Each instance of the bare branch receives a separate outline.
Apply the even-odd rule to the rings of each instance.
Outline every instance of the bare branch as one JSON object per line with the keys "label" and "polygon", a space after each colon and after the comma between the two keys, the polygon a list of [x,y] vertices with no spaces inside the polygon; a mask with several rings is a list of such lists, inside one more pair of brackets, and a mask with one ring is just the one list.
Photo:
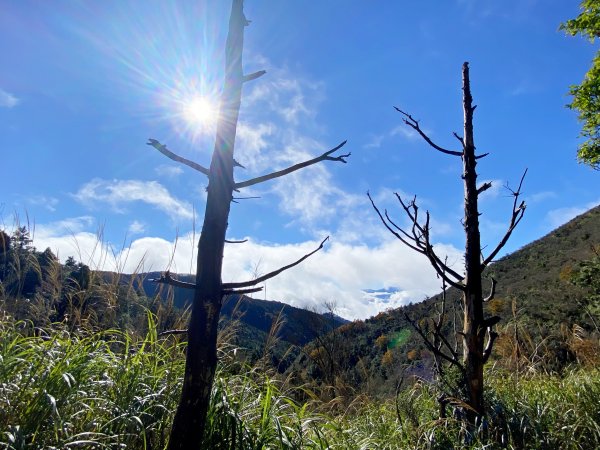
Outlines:
{"label": "bare branch", "polygon": [[453,132],[453,134],[456,138],[461,144],[463,147],[464,149],[464,143],[463,139],[460,135],[459,136],[457,132]]}
{"label": "bare branch", "polygon": [[483,352],[483,354],[482,361],[484,365],[488,360],[491,355],[492,349],[493,349],[493,345],[498,335],[497,333],[491,330],[491,328],[488,328],[488,340],[485,348]]}
{"label": "bare branch", "polygon": [[488,153],[485,153],[480,155],[476,155],[475,158],[476,160],[479,159],[483,158],[489,155],[489,151]]}
{"label": "bare branch", "polygon": [[477,195],[479,195],[487,190],[492,187],[492,183],[490,182],[486,182],[480,186],[477,190]]}
{"label": "bare branch", "polygon": [[396,107],[394,107],[397,111],[401,113],[406,118],[403,118],[404,123],[412,128],[419,133],[424,140],[432,147],[437,150],[445,154],[462,157],[463,153],[458,151],[444,149],[433,142],[421,129],[417,120],[416,120],[409,114],[403,111]]}
{"label": "bare branch", "polygon": [[223,289],[222,293],[224,294],[222,295],[241,295],[259,292],[263,290],[263,287],[257,287],[259,288],[238,289],[239,290],[233,289]]}
{"label": "bare branch", "polygon": [[[444,264],[434,250],[429,240],[429,212],[426,213],[425,225],[421,225],[418,220],[418,207],[414,198],[409,204],[404,203],[399,194],[395,194],[399,201],[402,207],[412,223],[412,236],[400,227],[391,219],[385,210],[385,217],[375,204],[369,192],[366,194],[384,226],[398,239],[410,248],[426,256],[440,277],[449,284],[457,289],[464,290],[464,286],[458,282],[465,278]],[[448,274],[449,274],[456,279],[449,278]],[[395,231],[392,227],[396,228],[399,232]]]}
{"label": "bare branch", "polygon": [[323,161],[336,161],[344,163],[347,163],[346,158],[352,154],[350,153],[337,156],[332,156],[330,155],[345,145],[347,141],[343,141],[342,143],[319,156],[310,160],[302,162],[282,170],[278,171],[262,176],[234,184],[235,189],[239,189],[247,187],[286,175],[303,168]]}
{"label": "bare branch", "polygon": [[299,264],[323,248],[324,244],[329,238],[329,235],[319,244],[318,248],[307,254],[302,257],[296,261],[290,264],[257,278],[253,280],[243,282],[223,283],[223,289],[232,289],[243,288],[253,286],[276,276],[284,271],[289,269]]}
{"label": "bare branch", "polygon": [[449,356],[440,350],[435,347],[425,334],[420,326],[414,321],[409,317],[407,313],[403,313],[406,319],[422,338],[424,343],[429,350],[436,355],[439,356],[452,364],[456,366],[462,371],[464,371],[462,364],[456,358]]}
{"label": "bare branch", "polygon": [[163,154],[169,158],[173,160],[181,163],[190,167],[195,170],[200,172],[207,176],[209,175],[210,171],[203,166],[195,162],[182,157],[170,151],[165,144],[161,144],[160,142],[155,139],[150,138],[147,144],[153,147]]}
{"label": "bare branch", "polygon": [[196,286],[195,283],[186,282],[178,280],[172,277],[169,271],[167,271],[163,273],[162,272],[160,278],[156,279],[150,279],[151,282],[167,284],[172,286],[187,289],[195,289]]}
{"label": "bare branch", "polygon": [[493,299],[495,295],[496,290],[496,286],[497,282],[496,281],[492,276],[491,281],[491,286],[490,293],[487,297],[483,299],[483,302],[487,302]]}
{"label": "bare branch", "polygon": [[510,190],[514,198],[513,204],[513,208],[508,228],[505,234],[496,247],[486,259],[482,262],[481,269],[482,270],[489,264],[504,246],[510,237],[512,233],[523,217],[526,207],[524,200],[517,206],[523,182],[528,170],[526,168],[521,178],[518,187],[516,191]]}
{"label": "bare branch", "polygon": [[[407,241],[390,227],[387,222],[383,217],[380,211],[374,203],[373,199],[371,197],[369,192],[367,192],[367,195],[370,200],[373,207],[379,216],[381,221],[388,230],[402,242],[409,247],[414,250],[420,253],[423,253],[423,251],[417,247],[416,247]],[[394,223],[390,221],[396,228],[401,229],[394,224]],[[407,235],[405,231],[401,230],[403,234]],[[387,217],[387,211],[386,214]]]}
{"label": "bare branch", "polygon": [[248,82],[256,79],[266,74],[266,71],[265,70],[261,70],[256,72],[243,76],[243,82]]}
{"label": "bare branch", "polygon": [[[453,286],[462,290],[464,287],[455,282],[460,281],[465,278],[453,270],[444,263],[434,251],[429,239],[429,221],[430,219],[429,212],[426,212],[426,221],[425,226],[420,225],[418,221],[418,207],[416,204],[416,195],[413,199],[407,206],[404,202],[399,194],[395,192],[395,195],[408,216],[412,220],[413,237],[412,239],[421,250],[420,252],[427,256],[438,274],[446,281]],[[449,279],[446,275],[448,272],[455,280]]]}
{"label": "bare branch", "polygon": [[248,241],[248,239],[238,240],[229,240],[225,239],[225,243],[234,244],[239,244],[244,243]]}

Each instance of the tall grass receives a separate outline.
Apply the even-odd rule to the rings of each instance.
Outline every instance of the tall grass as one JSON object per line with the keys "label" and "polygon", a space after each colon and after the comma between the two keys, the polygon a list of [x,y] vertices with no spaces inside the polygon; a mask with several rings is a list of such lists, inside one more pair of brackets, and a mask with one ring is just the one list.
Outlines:
{"label": "tall grass", "polygon": [[[13,449],[125,448],[138,449],[160,449],[166,446],[173,413],[178,402],[184,368],[184,345],[171,337],[158,338],[153,314],[148,313],[148,334],[140,340],[118,330],[98,332],[68,332],[62,324],[47,330],[36,329],[28,322],[0,321],[0,448]],[[307,404],[300,405],[293,400],[293,392],[281,381],[276,381],[265,371],[242,366],[235,360],[236,350],[223,345],[221,349],[221,362],[214,385],[204,448],[217,449],[313,448],[318,449],[329,448],[319,428],[325,420],[310,410]]]}
{"label": "tall grass", "polygon": [[[513,374],[497,369],[489,369],[487,394],[488,418],[476,429],[467,429],[457,415],[438,420],[437,393],[432,385],[420,381],[399,394],[396,399],[375,400],[361,395],[344,410],[321,403],[309,389],[293,386],[285,379],[278,379],[263,362],[252,368],[238,360],[239,351],[221,342],[220,362],[215,381],[203,447],[209,449],[449,449],[453,448],[492,449],[600,449],[600,371],[596,369],[575,369],[558,376],[543,374],[521,375],[517,381]],[[147,313],[147,334],[141,338],[118,330],[70,332],[63,324],[41,330],[28,322],[14,322],[5,317],[0,322],[0,449],[46,449],[95,448],[161,449],[166,447],[171,421],[179,396],[184,367],[184,344],[172,336],[158,337],[154,314]]]}
{"label": "tall grass", "polygon": [[162,448],[166,441],[166,428],[176,401],[174,393],[178,386],[183,367],[182,351],[165,341],[158,341],[155,333],[149,332],[144,339],[136,342],[127,334],[114,330],[84,335],[68,332],[60,328],[47,331],[32,328],[26,321],[13,324],[5,321],[0,323],[0,425],[2,446],[13,449],[38,448]]}

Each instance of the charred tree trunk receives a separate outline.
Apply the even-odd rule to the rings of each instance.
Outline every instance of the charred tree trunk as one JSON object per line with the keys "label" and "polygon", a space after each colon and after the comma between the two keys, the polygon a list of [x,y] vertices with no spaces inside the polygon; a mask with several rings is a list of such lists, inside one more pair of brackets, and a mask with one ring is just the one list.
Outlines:
{"label": "charred tree trunk", "polygon": [[226,45],[226,71],[220,106],[216,140],[210,168],[207,201],[204,220],[198,247],[196,285],[189,327],[185,374],[180,402],[176,413],[169,441],[169,450],[200,448],[206,420],[217,362],[216,350],[218,323],[223,295],[221,272],[228,219],[234,186],[233,169],[233,154],[243,81],[242,62],[243,34],[247,22],[243,13],[243,0],[234,0],[229,23],[229,32]]}
{"label": "charred tree trunk", "polygon": [[464,227],[466,239],[465,252],[465,274],[463,296],[464,313],[463,330],[463,362],[465,373],[465,382],[469,398],[469,406],[474,410],[467,413],[471,415],[480,415],[484,414],[483,391],[483,354],[486,329],[484,325],[482,284],[481,275],[481,247],[480,240],[477,181],[475,148],[473,134],[473,110],[470,87],[468,63],[464,63],[462,68],[464,121],[463,156],[464,204]]}

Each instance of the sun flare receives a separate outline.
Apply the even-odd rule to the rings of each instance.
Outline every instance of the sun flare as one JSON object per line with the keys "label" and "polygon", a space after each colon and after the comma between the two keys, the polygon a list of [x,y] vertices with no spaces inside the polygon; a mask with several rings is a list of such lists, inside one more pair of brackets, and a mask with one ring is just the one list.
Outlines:
{"label": "sun flare", "polygon": [[183,115],[188,124],[193,127],[209,127],[215,124],[217,119],[217,114],[218,114],[216,106],[212,101],[205,97],[198,96],[190,100],[184,107]]}

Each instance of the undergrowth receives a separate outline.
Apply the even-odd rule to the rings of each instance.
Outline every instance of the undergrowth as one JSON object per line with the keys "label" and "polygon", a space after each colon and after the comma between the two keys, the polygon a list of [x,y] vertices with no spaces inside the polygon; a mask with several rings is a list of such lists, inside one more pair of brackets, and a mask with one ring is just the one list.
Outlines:
{"label": "undergrowth", "polygon": [[[294,386],[262,366],[248,367],[236,359],[236,349],[221,344],[220,363],[213,390],[204,449],[404,449],[497,448],[526,449],[600,449],[600,372],[596,369],[573,369],[559,377],[539,374],[517,377],[500,369],[489,369],[487,394],[488,418],[476,429],[466,429],[458,416],[439,420],[435,389],[425,382],[417,382],[393,399],[379,401],[359,396],[345,411],[320,402],[310,389]],[[178,401],[184,367],[184,345],[172,336],[157,336],[153,315],[148,313],[148,334],[141,338],[116,330],[97,332],[69,331],[59,324],[41,330],[26,322],[0,321],[0,449],[45,449],[96,448],[163,449],[166,445],[172,416]]]}

